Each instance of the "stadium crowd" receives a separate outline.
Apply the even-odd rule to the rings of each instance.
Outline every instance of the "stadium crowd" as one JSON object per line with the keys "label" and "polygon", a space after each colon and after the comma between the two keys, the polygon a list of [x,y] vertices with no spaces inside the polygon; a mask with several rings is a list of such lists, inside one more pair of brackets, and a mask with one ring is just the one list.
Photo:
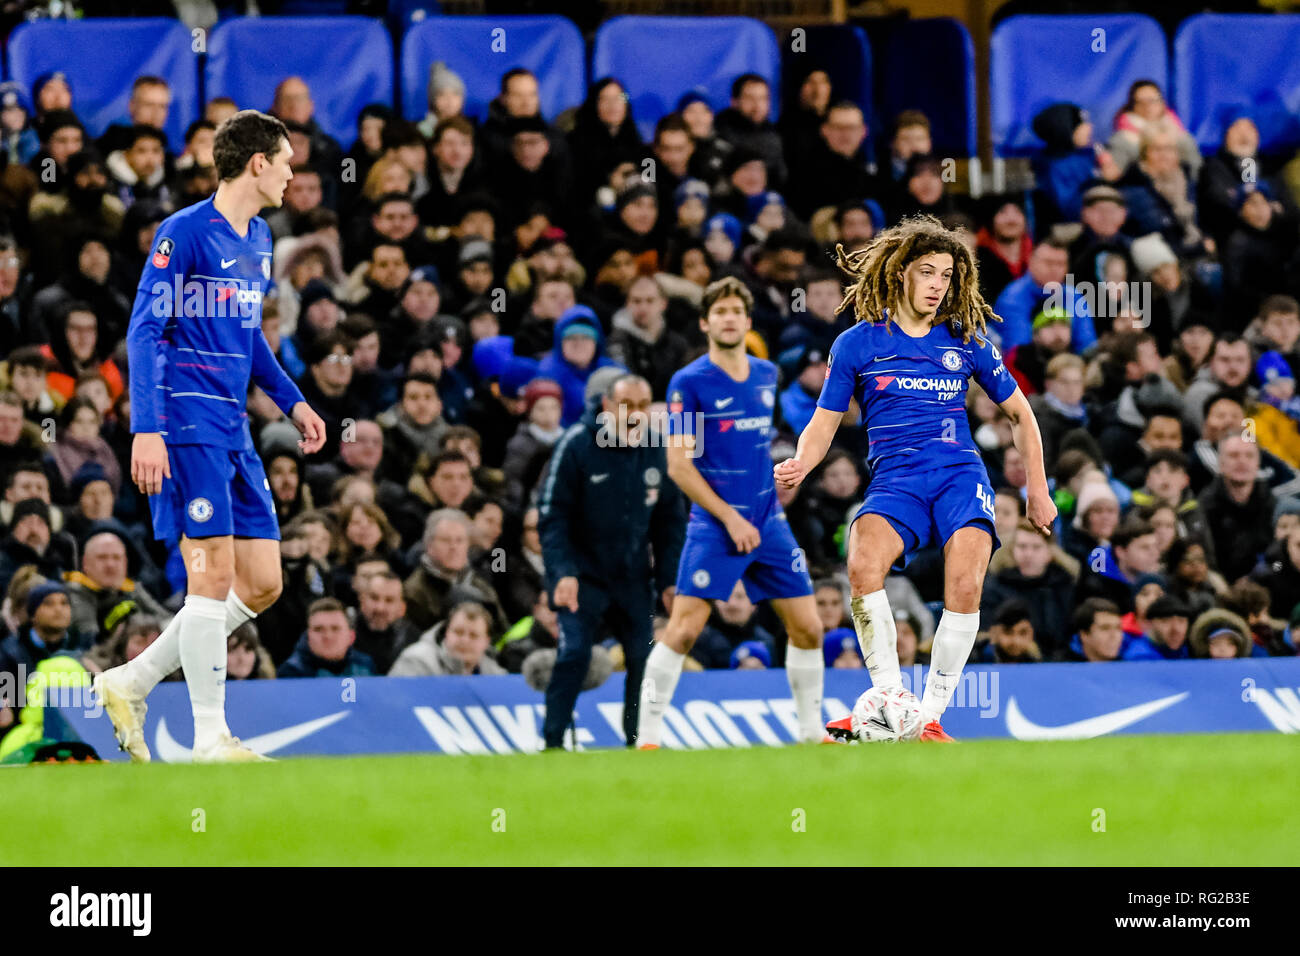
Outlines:
{"label": "stadium crowd", "polygon": [[[1050,542],[1022,522],[1026,471],[1001,412],[973,385],[967,410],[993,483],[1000,544],[987,579],[976,659],[995,662],[1090,661],[1291,654],[1300,593],[1300,304],[1300,226],[1283,156],[1262,156],[1249,114],[1234,117],[1216,154],[1204,158],[1155,85],[1139,82],[1113,121],[1064,102],[1043,110],[1034,127],[1044,141],[1032,192],[972,199],[957,193],[952,163],[932,153],[927,117],[909,111],[870,131],[858,106],[838,98],[825,70],[809,68],[773,123],[771,88],[755,74],[737,77],[721,112],[689,90],[643,143],[618,78],[600,79],[581,106],[557,118],[540,115],[537,78],[512,69],[481,122],[463,116],[463,81],[440,63],[430,68],[427,117],[412,124],[381,103],[365,107],[346,149],[318,127],[308,84],[288,76],[259,103],[213,99],[173,153],[162,132],[171,103],[166,82],[140,76],[121,121],[93,140],[78,115],[77,91],[61,73],[0,88],[0,592],[4,597],[0,670],[70,652],[95,672],[133,657],[156,636],[183,596],[184,569],[175,543],[153,542],[147,503],[130,481],[130,414],[124,337],[142,267],[163,218],[215,191],[214,129],[238,108],[264,108],[288,126],[295,170],[282,208],[265,211],[275,239],[274,272],[263,301],[263,330],[275,354],[329,427],[326,447],[304,459],[285,416],[254,386],[248,424],[267,471],[282,529],[283,597],[229,639],[230,678],[518,672],[528,652],[556,645],[556,616],[546,596],[536,500],[552,448],[589,406],[593,372],[612,365],[645,376],[661,404],[670,374],[704,351],[697,306],[709,281],[735,275],[755,294],[750,350],[781,367],[773,460],[787,458],[816,404],[831,341],[852,322],[830,257],[836,242],[855,249],[904,216],[929,213],[960,232],[978,256],[982,294],[1004,321],[994,328],[1005,360],[1037,413],[1061,520]],[[845,526],[867,483],[859,430],[846,424],[822,467],[782,501],[815,578],[829,667],[862,666],[846,609]],[[779,621],[736,588],[694,649],[692,667],[779,666],[785,651]],[[924,661],[941,591],[941,555],[930,551],[889,581],[903,667]]]}

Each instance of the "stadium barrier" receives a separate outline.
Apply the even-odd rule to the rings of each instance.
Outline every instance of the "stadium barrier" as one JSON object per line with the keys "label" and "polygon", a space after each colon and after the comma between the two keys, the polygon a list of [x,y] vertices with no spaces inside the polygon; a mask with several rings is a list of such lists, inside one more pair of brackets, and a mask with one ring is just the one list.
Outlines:
{"label": "stadium barrier", "polygon": [[[1300,732],[1300,659],[1252,658],[1246,660],[969,666],[943,722],[956,738],[1074,739],[1115,734],[1169,734],[1223,732]],[[227,710],[232,731],[256,750],[280,756],[410,753],[491,754],[538,750],[544,706],[540,694],[513,675],[498,677],[368,678],[231,681],[227,686]],[[684,673],[665,723],[665,747],[694,749],[786,743],[795,737],[794,706],[784,672],[776,670]],[[157,761],[188,761],[193,726],[186,689],[180,682],[161,685],[149,699],[146,738]],[[580,696],[575,714],[579,748],[620,747],[624,674],[617,673],[601,687]],[[66,704],[46,711],[47,727],[57,727],[55,714],[67,722],[69,730],[108,759],[123,760],[104,715]],[[828,719],[843,716],[867,685],[866,671],[830,670],[826,674],[825,709]],[[923,667],[904,670],[905,682],[919,693],[924,682]]]}

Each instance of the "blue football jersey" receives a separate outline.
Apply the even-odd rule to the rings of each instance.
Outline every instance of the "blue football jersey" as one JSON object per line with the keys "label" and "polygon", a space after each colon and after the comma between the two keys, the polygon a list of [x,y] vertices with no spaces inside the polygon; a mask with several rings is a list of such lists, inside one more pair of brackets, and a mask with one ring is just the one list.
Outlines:
{"label": "blue football jersey", "polygon": [[[669,384],[669,433],[695,435],[697,456],[691,460],[714,491],[757,528],[781,509],[776,497],[770,449],[773,432],[772,422],[777,390],[778,367],[768,361],[748,355],[749,375],[745,381],[736,381],[705,354],[675,373]],[[696,503],[691,508],[691,522],[718,522],[704,509]]]}
{"label": "blue football jersey", "polygon": [[818,401],[819,407],[843,413],[853,397],[858,401],[868,449],[868,462],[874,474],[896,468],[934,468],[981,460],[967,421],[965,404],[969,381],[974,378],[994,402],[1002,403],[1016,391],[1016,383],[1005,367],[997,347],[976,335],[966,344],[945,324],[934,327],[924,336],[912,338],[895,325],[859,322],[838,336],[831,349],[826,379]]}
{"label": "blue football jersey", "polygon": [[250,446],[245,402],[251,377],[286,414],[303,398],[300,390],[278,364],[261,331],[262,297],[271,284],[272,236],[264,219],[252,218],[246,235],[241,237],[208,199],[173,214],[160,224],[141,278],[127,334],[130,380],[132,433],[160,432],[169,444],[205,444],[239,451]]}

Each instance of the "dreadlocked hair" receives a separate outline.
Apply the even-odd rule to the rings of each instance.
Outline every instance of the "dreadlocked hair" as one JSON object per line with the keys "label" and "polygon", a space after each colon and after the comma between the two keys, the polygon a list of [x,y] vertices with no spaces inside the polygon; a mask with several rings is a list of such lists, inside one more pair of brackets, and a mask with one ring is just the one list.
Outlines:
{"label": "dreadlocked hair", "polygon": [[904,299],[903,271],[914,261],[929,254],[946,253],[953,258],[954,270],[952,282],[933,319],[933,325],[949,322],[967,344],[975,333],[985,337],[989,320],[1001,321],[979,292],[977,264],[964,243],[933,216],[919,214],[880,232],[860,250],[846,252],[842,244],[836,244],[837,264],[852,280],[836,314],[852,306],[858,321],[876,322],[886,321],[886,313]]}

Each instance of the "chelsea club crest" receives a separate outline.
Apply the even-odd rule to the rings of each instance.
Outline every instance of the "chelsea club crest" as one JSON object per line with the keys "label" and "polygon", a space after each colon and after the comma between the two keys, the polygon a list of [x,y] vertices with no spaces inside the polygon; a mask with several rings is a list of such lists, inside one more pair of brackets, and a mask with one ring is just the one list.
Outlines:
{"label": "chelsea club crest", "polygon": [[957,351],[950,349],[944,352],[941,360],[944,367],[950,371],[957,371],[961,366],[961,357]]}

